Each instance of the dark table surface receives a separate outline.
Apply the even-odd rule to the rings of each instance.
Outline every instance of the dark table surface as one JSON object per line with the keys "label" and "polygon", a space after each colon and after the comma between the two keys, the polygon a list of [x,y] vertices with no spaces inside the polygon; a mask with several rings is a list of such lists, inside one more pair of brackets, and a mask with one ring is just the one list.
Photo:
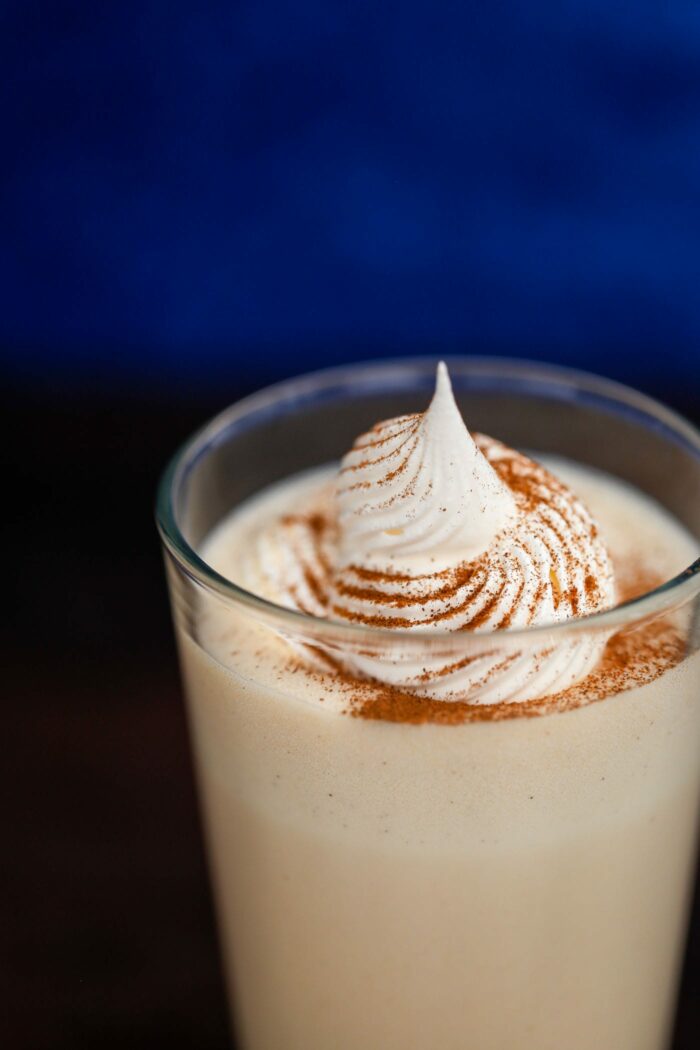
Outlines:
{"label": "dark table surface", "polygon": [[[2,866],[2,986],[9,1009],[0,1010],[0,1045],[15,1050],[169,1046],[216,1050],[230,1045],[187,737],[157,540],[150,510],[157,472],[179,442],[222,403],[208,398],[181,404],[150,398],[59,395],[8,396],[1,407],[10,434],[22,435],[7,457],[4,576],[11,609],[3,645],[6,835]],[[683,977],[674,1050],[695,1050],[700,1043],[700,909],[695,908]],[[679,393],[672,399],[691,415],[695,406]]]}

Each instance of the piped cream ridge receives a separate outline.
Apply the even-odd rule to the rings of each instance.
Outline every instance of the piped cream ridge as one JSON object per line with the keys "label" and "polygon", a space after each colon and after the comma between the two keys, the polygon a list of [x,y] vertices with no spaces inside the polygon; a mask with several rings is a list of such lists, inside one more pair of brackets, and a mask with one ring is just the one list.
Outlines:
{"label": "piped cream ridge", "polygon": [[575,494],[541,465],[487,436],[469,433],[454,399],[446,367],[439,365],[435,393],[427,412],[384,421],[359,437],[342,462],[334,484],[323,486],[264,525],[245,562],[243,585],[277,603],[321,617],[396,630],[398,644],[375,652],[353,648],[334,649],[332,658],[353,673],[430,698],[484,704],[523,702],[566,689],[584,678],[597,664],[608,638],[598,635],[517,651],[490,644],[460,661],[429,651],[417,658],[400,643],[402,633],[415,630],[491,632],[510,627],[553,624],[599,611],[615,603],[615,587],[611,562],[595,521]]}

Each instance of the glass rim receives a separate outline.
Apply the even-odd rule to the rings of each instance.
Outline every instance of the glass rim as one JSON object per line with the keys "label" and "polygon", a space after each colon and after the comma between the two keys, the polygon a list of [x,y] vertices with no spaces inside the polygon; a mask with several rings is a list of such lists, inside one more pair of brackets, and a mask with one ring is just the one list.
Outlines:
{"label": "glass rim", "polygon": [[700,593],[700,558],[655,589],[606,610],[575,619],[524,627],[455,632],[447,630],[376,627],[315,616],[271,602],[236,584],[213,569],[186,540],[177,522],[173,498],[189,467],[235,423],[285,401],[291,402],[357,379],[362,372],[367,376],[366,393],[380,380],[397,382],[397,390],[407,389],[406,378],[429,374],[441,359],[461,374],[517,383],[525,394],[530,383],[532,393],[549,393],[559,400],[571,399],[583,393],[645,418],[700,459],[700,430],[674,410],[624,384],[577,369],[521,359],[460,355],[363,361],[315,371],[270,385],[229,405],[192,434],[173,455],[162,474],[157,488],[155,518],[163,545],[184,572],[207,591],[287,634],[312,634],[337,643],[399,645],[406,647],[445,644],[450,648],[464,648],[489,637],[529,643],[541,636],[568,636],[590,631],[613,632],[679,607]]}

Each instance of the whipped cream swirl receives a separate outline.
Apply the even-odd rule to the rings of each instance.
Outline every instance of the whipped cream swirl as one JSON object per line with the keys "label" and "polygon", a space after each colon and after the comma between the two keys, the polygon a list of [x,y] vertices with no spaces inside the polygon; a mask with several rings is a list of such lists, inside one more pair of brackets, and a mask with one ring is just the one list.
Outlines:
{"label": "whipped cream swirl", "polygon": [[453,396],[446,366],[442,362],[438,367],[435,393],[427,412],[382,422],[360,437],[342,462],[337,487],[341,563],[383,567],[400,563],[409,569],[434,571],[462,563],[482,553],[501,530],[516,518],[515,498],[478,449],[467,430]]}
{"label": "whipped cream swirl", "polygon": [[[447,369],[439,365],[435,394],[427,412],[383,421],[358,439],[343,461],[335,485],[320,490],[308,503],[273,523],[256,539],[257,554],[243,583],[274,601],[318,616],[397,631],[396,647],[333,650],[332,661],[357,674],[431,698],[484,704],[524,701],[560,692],[586,676],[599,659],[607,637],[560,641],[539,639],[537,646],[507,645],[507,634],[493,635],[495,631],[561,622],[606,608],[615,602],[611,563],[593,520],[577,497],[542,466],[493,439],[468,432],[453,397]],[[439,647],[445,631],[484,633],[484,645],[469,647],[469,656],[459,659]],[[436,634],[436,644],[423,646],[418,660],[412,648],[399,644],[403,633],[417,630]]]}

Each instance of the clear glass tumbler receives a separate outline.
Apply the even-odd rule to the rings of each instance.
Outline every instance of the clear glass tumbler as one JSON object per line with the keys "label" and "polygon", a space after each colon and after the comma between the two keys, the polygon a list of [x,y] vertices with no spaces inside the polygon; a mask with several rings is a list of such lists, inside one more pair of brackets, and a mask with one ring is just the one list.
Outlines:
{"label": "clear glass tumbler", "polygon": [[[211,529],[244,500],[282,478],[339,459],[358,434],[380,419],[425,409],[433,386],[436,362],[416,359],[330,370],[272,387],[229,408],[198,432],[173,459],[161,481],[157,507],[187,700],[237,1043],[246,1050],[562,1050],[662,1050],[669,1040],[694,864],[700,778],[700,561],[653,591],[607,612],[554,627],[491,633],[406,634],[315,619],[257,598],[216,573],[198,553]],[[543,716],[468,720],[459,725],[421,724],[346,716],[287,691],[284,676],[272,683],[253,653],[236,646],[242,624],[328,649],[430,653],[460,660],[484,651],[525,652],[578,637],[618,636],[641,653],[651,623],[682,638],[682,653],[661,676],[573,710],[519,711]],[[561,456],[604,470],[654,497],[696,536],[700,535],[700,434],[672,412],[627,388],[585,374],[507,360],[455,358],[449,364],[455,393],[468,425],[522,449]]]}

